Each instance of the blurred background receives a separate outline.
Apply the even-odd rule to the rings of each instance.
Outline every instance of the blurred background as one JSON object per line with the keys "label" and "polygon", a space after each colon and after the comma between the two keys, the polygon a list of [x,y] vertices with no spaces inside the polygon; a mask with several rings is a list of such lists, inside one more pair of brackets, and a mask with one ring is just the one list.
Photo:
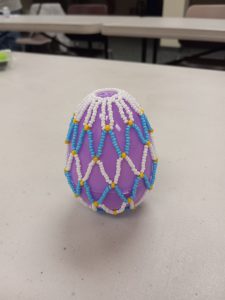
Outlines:
{"label": "blurred background", "polygon": [[[23,8],[19,11],[24,14],[64,15],[68,14],[73,15],[91,15],[95,14],[103,15],[148,16],[177,17],[217,18],[220,19],[225,19],[225,0],[122,0],[75,0],[55,1],[50,0],[44,1],[20,0]],[[142,39],[113,37],[106,38],[101,36],[88,36],[61,34],[42,35],[40,34],[23,34],[16,36],[14,45],[8,45],[14,50],[32,52],[82,56],[91,57],[107,58],[119,60],[152,62],[153,51],[154,47],[152,39],[146,39],[146,54],[144,60],[140,54],[143,50],[143,43]],[[159,39],[157,46],[157,63],[164,64],[173,64],[201,68],[225,70],[225,64],[224,43],[201,42],[172,39]],[[223,10],[219,9],[223,6]],[[129,51],[132,47],[133,51]]]}

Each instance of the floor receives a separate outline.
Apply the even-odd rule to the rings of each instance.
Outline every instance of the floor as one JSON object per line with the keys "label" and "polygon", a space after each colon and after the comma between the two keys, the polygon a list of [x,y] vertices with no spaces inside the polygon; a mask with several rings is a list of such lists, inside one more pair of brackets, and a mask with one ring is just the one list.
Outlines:
{"label": "floor", "polygon": [[[141,62],[141,39],[119,38],[110,38],[109,43],[109,47],[112,51],[112,58],[118,60],[128,61],[132,61]],[[183,57],[193,55],[201,52],[204,50],[195,48],[183,49],[177,48],[161,47],[158,52],[157,62],[160,64],[166,64],[172,61],[177,60]],[[206,56],[207,59],[212,59],[221,60],[220,65],[225,71],[224,62],[225,64],[225,50],[218,52]],[[147,62],[152,62],[152,44],[151,40],[148,40],[147,55]],[[212,68],[214,66],[199,66],[197,67]]]}

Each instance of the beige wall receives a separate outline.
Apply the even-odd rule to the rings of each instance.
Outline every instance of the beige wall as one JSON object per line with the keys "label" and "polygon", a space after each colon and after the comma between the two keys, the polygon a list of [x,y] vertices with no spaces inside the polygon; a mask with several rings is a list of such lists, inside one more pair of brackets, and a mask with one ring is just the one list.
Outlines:
{"label": "beige wall", "polygon": [[[163,12],[163,16],[172,17],[183,17],[184,13],[184,10],[186,6],[187,0],[164,0]],[[161,45],[165,46],[178,47],[179,45],[179,43],[175,40],[168,40],[164,39],[161,41]]]}

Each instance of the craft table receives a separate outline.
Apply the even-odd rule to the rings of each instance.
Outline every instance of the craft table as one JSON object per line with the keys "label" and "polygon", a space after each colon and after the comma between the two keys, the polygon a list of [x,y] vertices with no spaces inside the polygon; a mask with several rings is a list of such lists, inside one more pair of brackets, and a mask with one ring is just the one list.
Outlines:
{"label": "craft table", "polygon": [[[225,293],[225,200],[225,155],[225,103],[225,72],[198,70],[165,66],[43,55],[21,54],[17,53],[10,68],[0,73],[1,96],[0,103],[0,134],[1,138],[0,159],[0,299],[20,300],[76,299],[81,300],[144,300],[149,299],[172,300],[223,300]],[[146,194],[144,203],[136,211],[115,217],[96,213],[82,206],[73,196],[64,176],[65,150],[64,141],[70,117],[76,106],[88,92],[103,87],[118,87],[127,90],[141,102],[155,129],[155,139],[159,160],[159,167],[154,189]]]}

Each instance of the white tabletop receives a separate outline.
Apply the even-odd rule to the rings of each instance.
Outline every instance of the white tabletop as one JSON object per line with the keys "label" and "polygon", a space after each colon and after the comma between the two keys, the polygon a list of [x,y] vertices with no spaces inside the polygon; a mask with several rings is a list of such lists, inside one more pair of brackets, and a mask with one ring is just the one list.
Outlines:
{"label": "white tabletop", "polygon": [[197,40],[202,41],[225,42],[225,20],[213,19],[205,19],[183,18],[154,17],[153,17],[146,17],[142,18],[137,18],[135,22],[127,18],[114,21],[103,22],[102,32],[104,35],[115,36],[138,37],[147,38],[171,38],[176,39]]}
{"label": "white tabletop", "polygon": [[58,32],[80,34],[96,34],[100,33],[101,25],[97,19],[97,18],[79,17],[75,16],[57,16],[35,15],[12,15],[7,18],[0,15],[0,30],[4,31],[5,30],[10,31],[43,32],[50,31],[54,32]]}
{"label": "white tabletop", "polygon": [[[161,300],[188,300],[192,299],[209,300],[223,300],[225,293],[225,184],[225,119],[225,73],[221,72],[98,60],[26,54],[16,54],[12,66],[0,74],[1,91],[0,110],[0,134],[1,138],[0,159],[0,280],[0,299],[45,300],[53,299],[104,300],[138,300],[156,299]],[[70,117],[75,107],[88,92],[101,87],[118,87],[127,90],[141,102],[155,129],[155,138],[159,159],[159,170],[154,190],[146,194],[144,204],[132,213],[116,217],[95,213],[76,202],[64,177],[65,149],[64,141]]]}
{"label": "white tabletop", "polygon": [[33,32],[49,31],[80,34],[92,34],[101,33],[107,36],[122,36],[148,38],[167,38],[195,40],[221,42],[225,42],[225,20],[211,19],[176,18],[158,17],[119,16],[49,16],[37,15],[39,16],[22,15],[16,16],[14,15],[7,18],[0,16],[0,30],[13,30]]}

